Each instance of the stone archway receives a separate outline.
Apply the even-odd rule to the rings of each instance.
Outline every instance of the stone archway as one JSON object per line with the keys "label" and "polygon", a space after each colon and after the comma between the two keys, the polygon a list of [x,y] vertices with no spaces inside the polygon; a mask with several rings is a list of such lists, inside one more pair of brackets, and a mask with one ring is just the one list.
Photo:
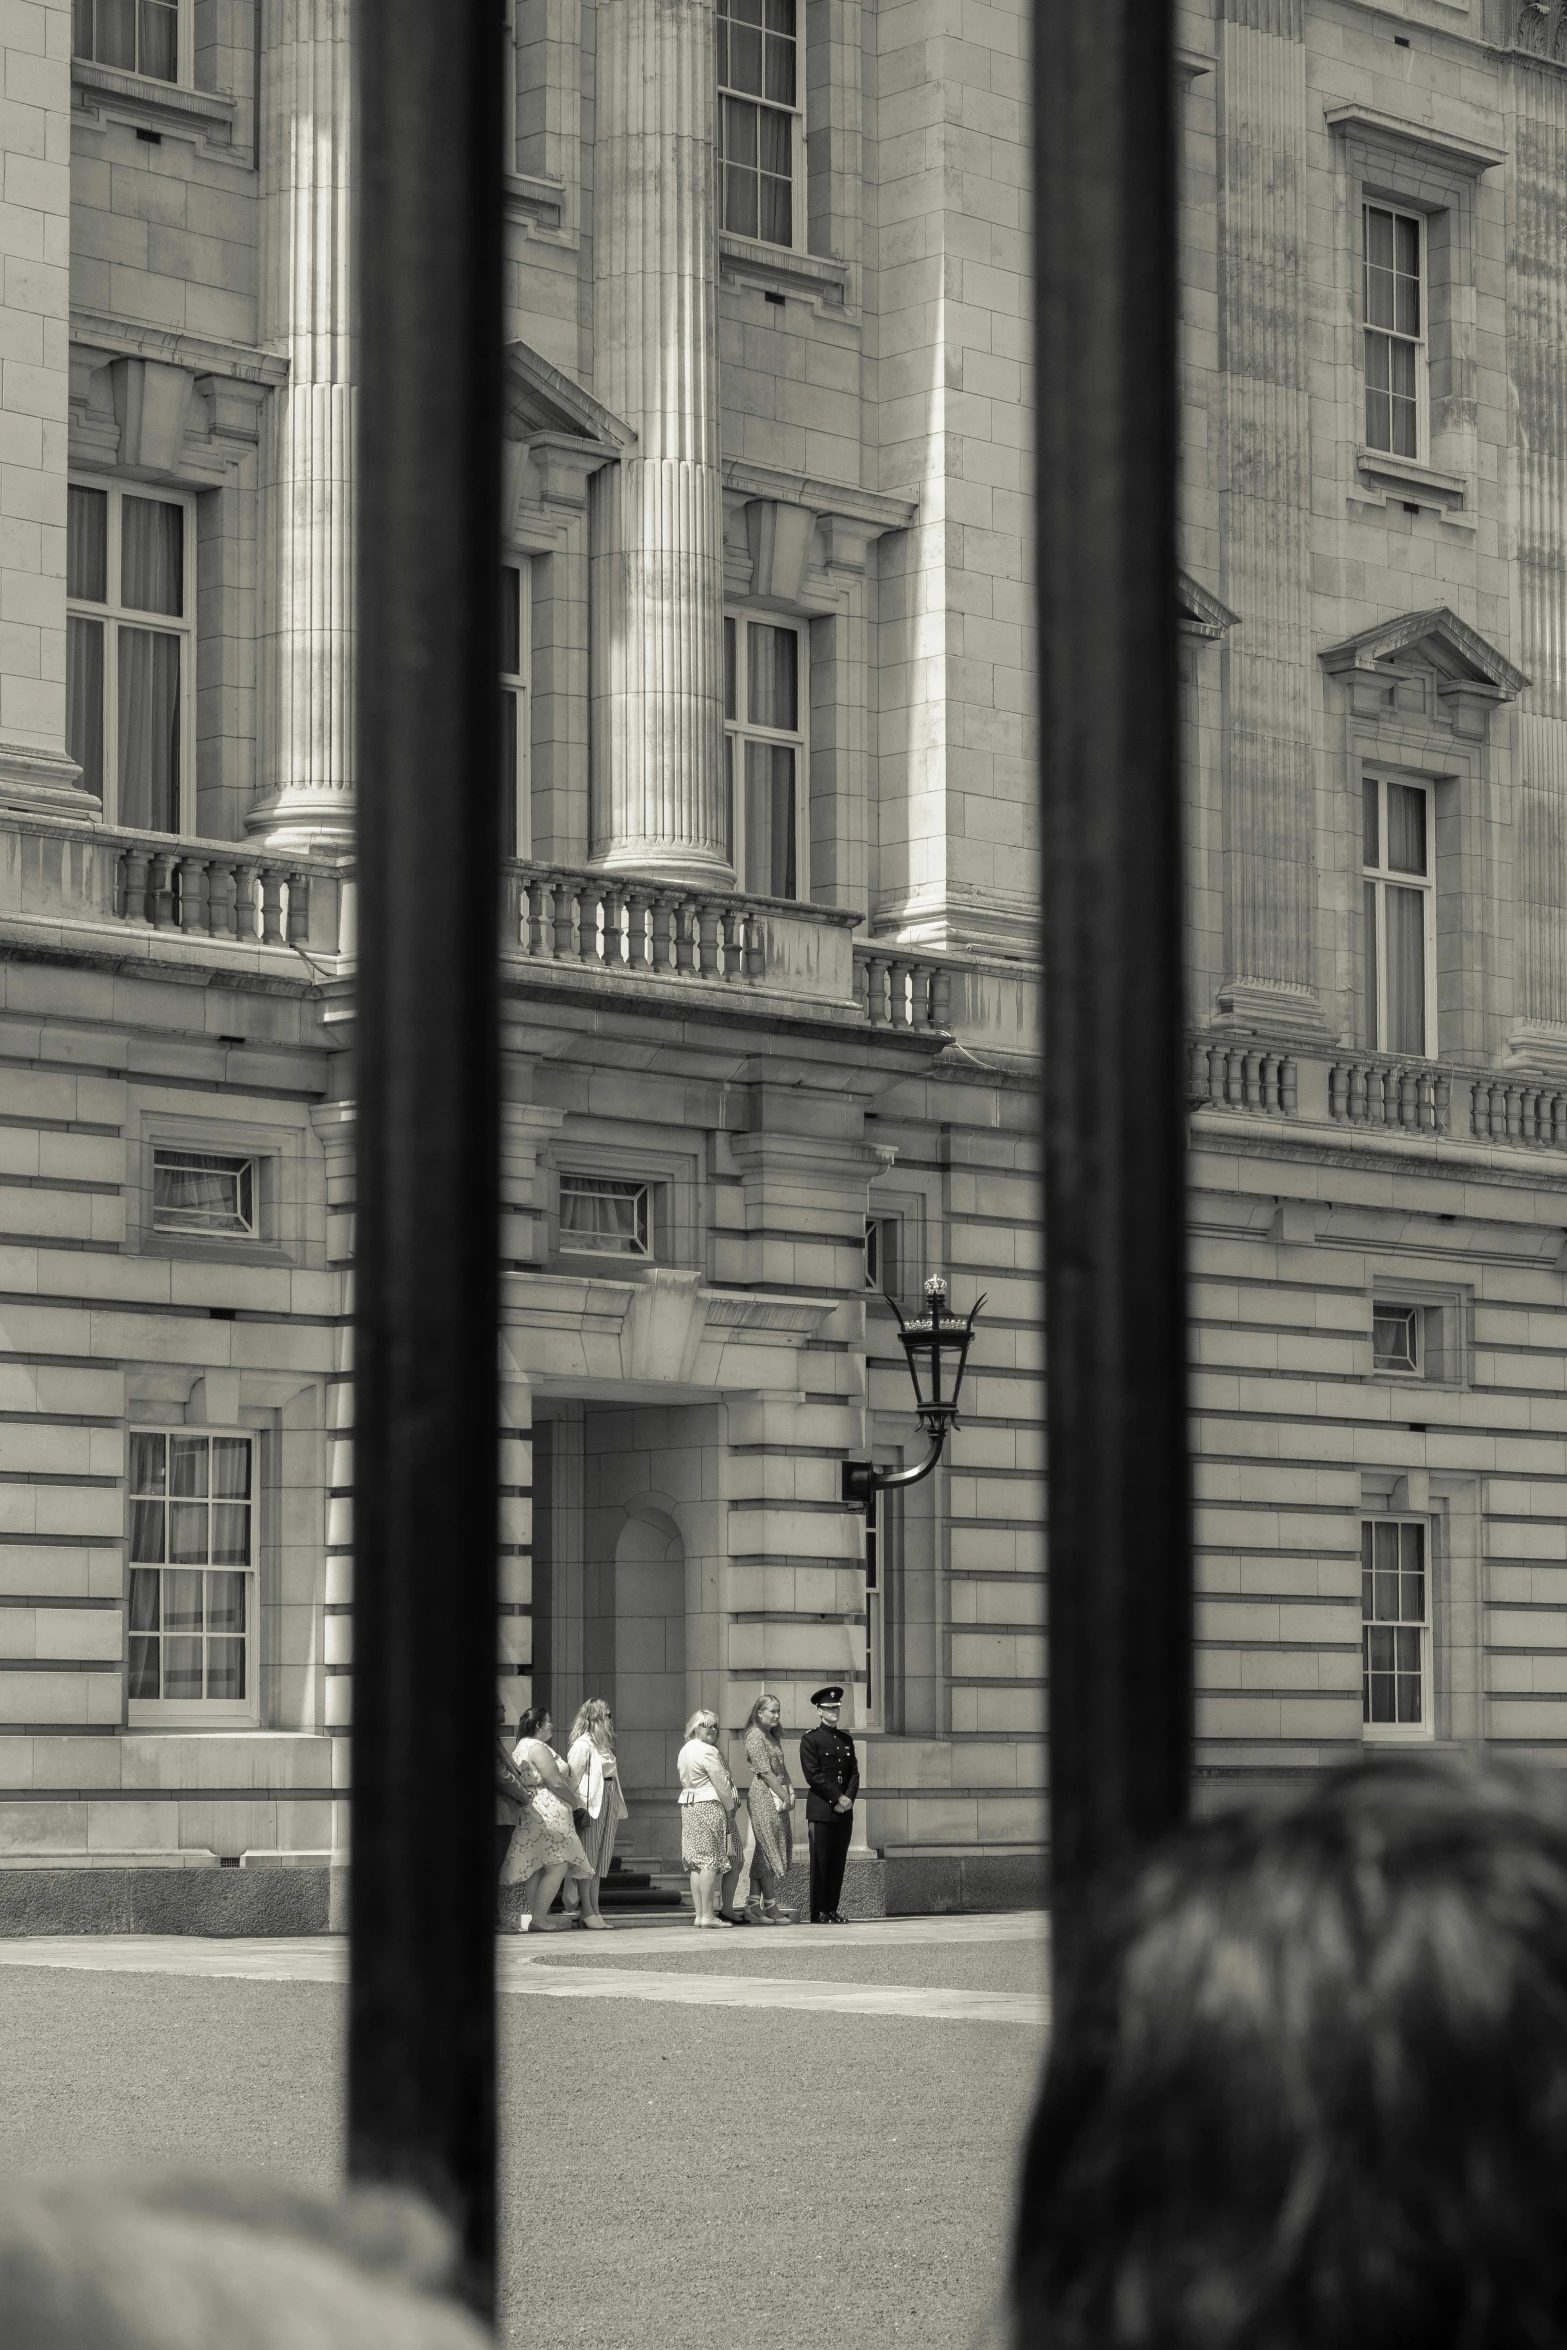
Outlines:
{"label": "stone archway", "polygon": [[613,1639],[613,1702],[624,1789],[635,1816],[644,1817],[673,1805],[678,1754],[686,1712],[686,1555],[683,1537],[663,1497],[645,1496],[628,1503],[614,1549],[612,1601]]}

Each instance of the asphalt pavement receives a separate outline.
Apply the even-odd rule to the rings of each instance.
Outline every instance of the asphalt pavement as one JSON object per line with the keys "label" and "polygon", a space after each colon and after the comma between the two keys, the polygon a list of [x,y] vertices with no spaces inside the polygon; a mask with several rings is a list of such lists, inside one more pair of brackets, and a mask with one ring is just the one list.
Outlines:
{"label": "asphalt pavement", "polygon": [[[1035,2085],[1045,2026],[1043,1921],[1015,1916],[698,1935],[669,1927],[509,1939],[501,1944],[502,2341],[577,2350],[864,2350],[917,2341],[924,2350],[967,2350],[985,2334],[1004,2262],[1018,2143]],[[257,2168],[327,2184],[341,2171],[342,1942],[228,1943],[116,1938],[0,1943],[0,2166],[22,2170],[165,2161]]]}

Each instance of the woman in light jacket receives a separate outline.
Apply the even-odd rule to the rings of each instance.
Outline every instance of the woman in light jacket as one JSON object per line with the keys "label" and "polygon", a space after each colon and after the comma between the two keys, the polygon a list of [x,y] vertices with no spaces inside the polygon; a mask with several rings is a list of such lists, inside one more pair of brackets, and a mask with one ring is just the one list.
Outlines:
{"label": "woman in light jacket", "polygon": [[619,1780],[612,1715],[607,1701],[591,1697],[579,1708],[573,1722],[566,1766],[577,1792],[577,1809],[589,1815],[579,1835],[585,1855],[595,1872],[591,1878],[568,1882],[562,1894],[565,1905],[572,1908],[574,1888],[580,1897],[582,1922],[586,1928],[604,1929],[599,1903],[600,1885],[611,1867],[618,1826],[629,1814]]}
{"label": "woman in light jacket", "polygon": [[[743,1840],[738,1818],[740,1798],[717,1745],[719,1726],[717,1716],[705,1707],[695,1712],[687,1723],[684,1744],[677,1759],[682,1827],[682,1857],[690,1876],[696,1928],[706,1928],[750,1922],[733,1914],[733,1899],[742,1863]],[[723,1896],[721,1905],[716,1898],[721,1884]]]}

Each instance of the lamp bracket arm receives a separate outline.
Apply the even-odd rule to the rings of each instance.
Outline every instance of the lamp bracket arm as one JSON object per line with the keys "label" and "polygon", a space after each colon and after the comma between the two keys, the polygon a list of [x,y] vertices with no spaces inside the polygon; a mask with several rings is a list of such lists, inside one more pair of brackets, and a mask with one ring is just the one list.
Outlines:
{"label": "lamp bracket arm", "polygon": [[849,1505],[865,1507],[872,1493],[905,1488],[921,1482],[933,1472],[945,1447],[945,1428],[931,1437],[931,1448],[926,1459],[915,1467],[895,1472],[883,1472],[870,1463],[847,1461],[843,1464],[843,1500]]}

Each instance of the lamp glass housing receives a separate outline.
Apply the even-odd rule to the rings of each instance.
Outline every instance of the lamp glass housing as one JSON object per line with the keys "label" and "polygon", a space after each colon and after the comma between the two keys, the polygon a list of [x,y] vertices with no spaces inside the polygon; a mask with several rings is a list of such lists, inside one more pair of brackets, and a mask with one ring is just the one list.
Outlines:
{"label": "lamp glass housing", "polygon": [[924,1283],[927,1312],[910,1320],[899,1314],[900,1336],[908,1362],[920,1424],[934,1438],[956,1424],[959,1399],[977,1311],[985,1301],[982,1296],[965,1318],[953,1315],[947,1308],[948,1283],[938,1272]]}

